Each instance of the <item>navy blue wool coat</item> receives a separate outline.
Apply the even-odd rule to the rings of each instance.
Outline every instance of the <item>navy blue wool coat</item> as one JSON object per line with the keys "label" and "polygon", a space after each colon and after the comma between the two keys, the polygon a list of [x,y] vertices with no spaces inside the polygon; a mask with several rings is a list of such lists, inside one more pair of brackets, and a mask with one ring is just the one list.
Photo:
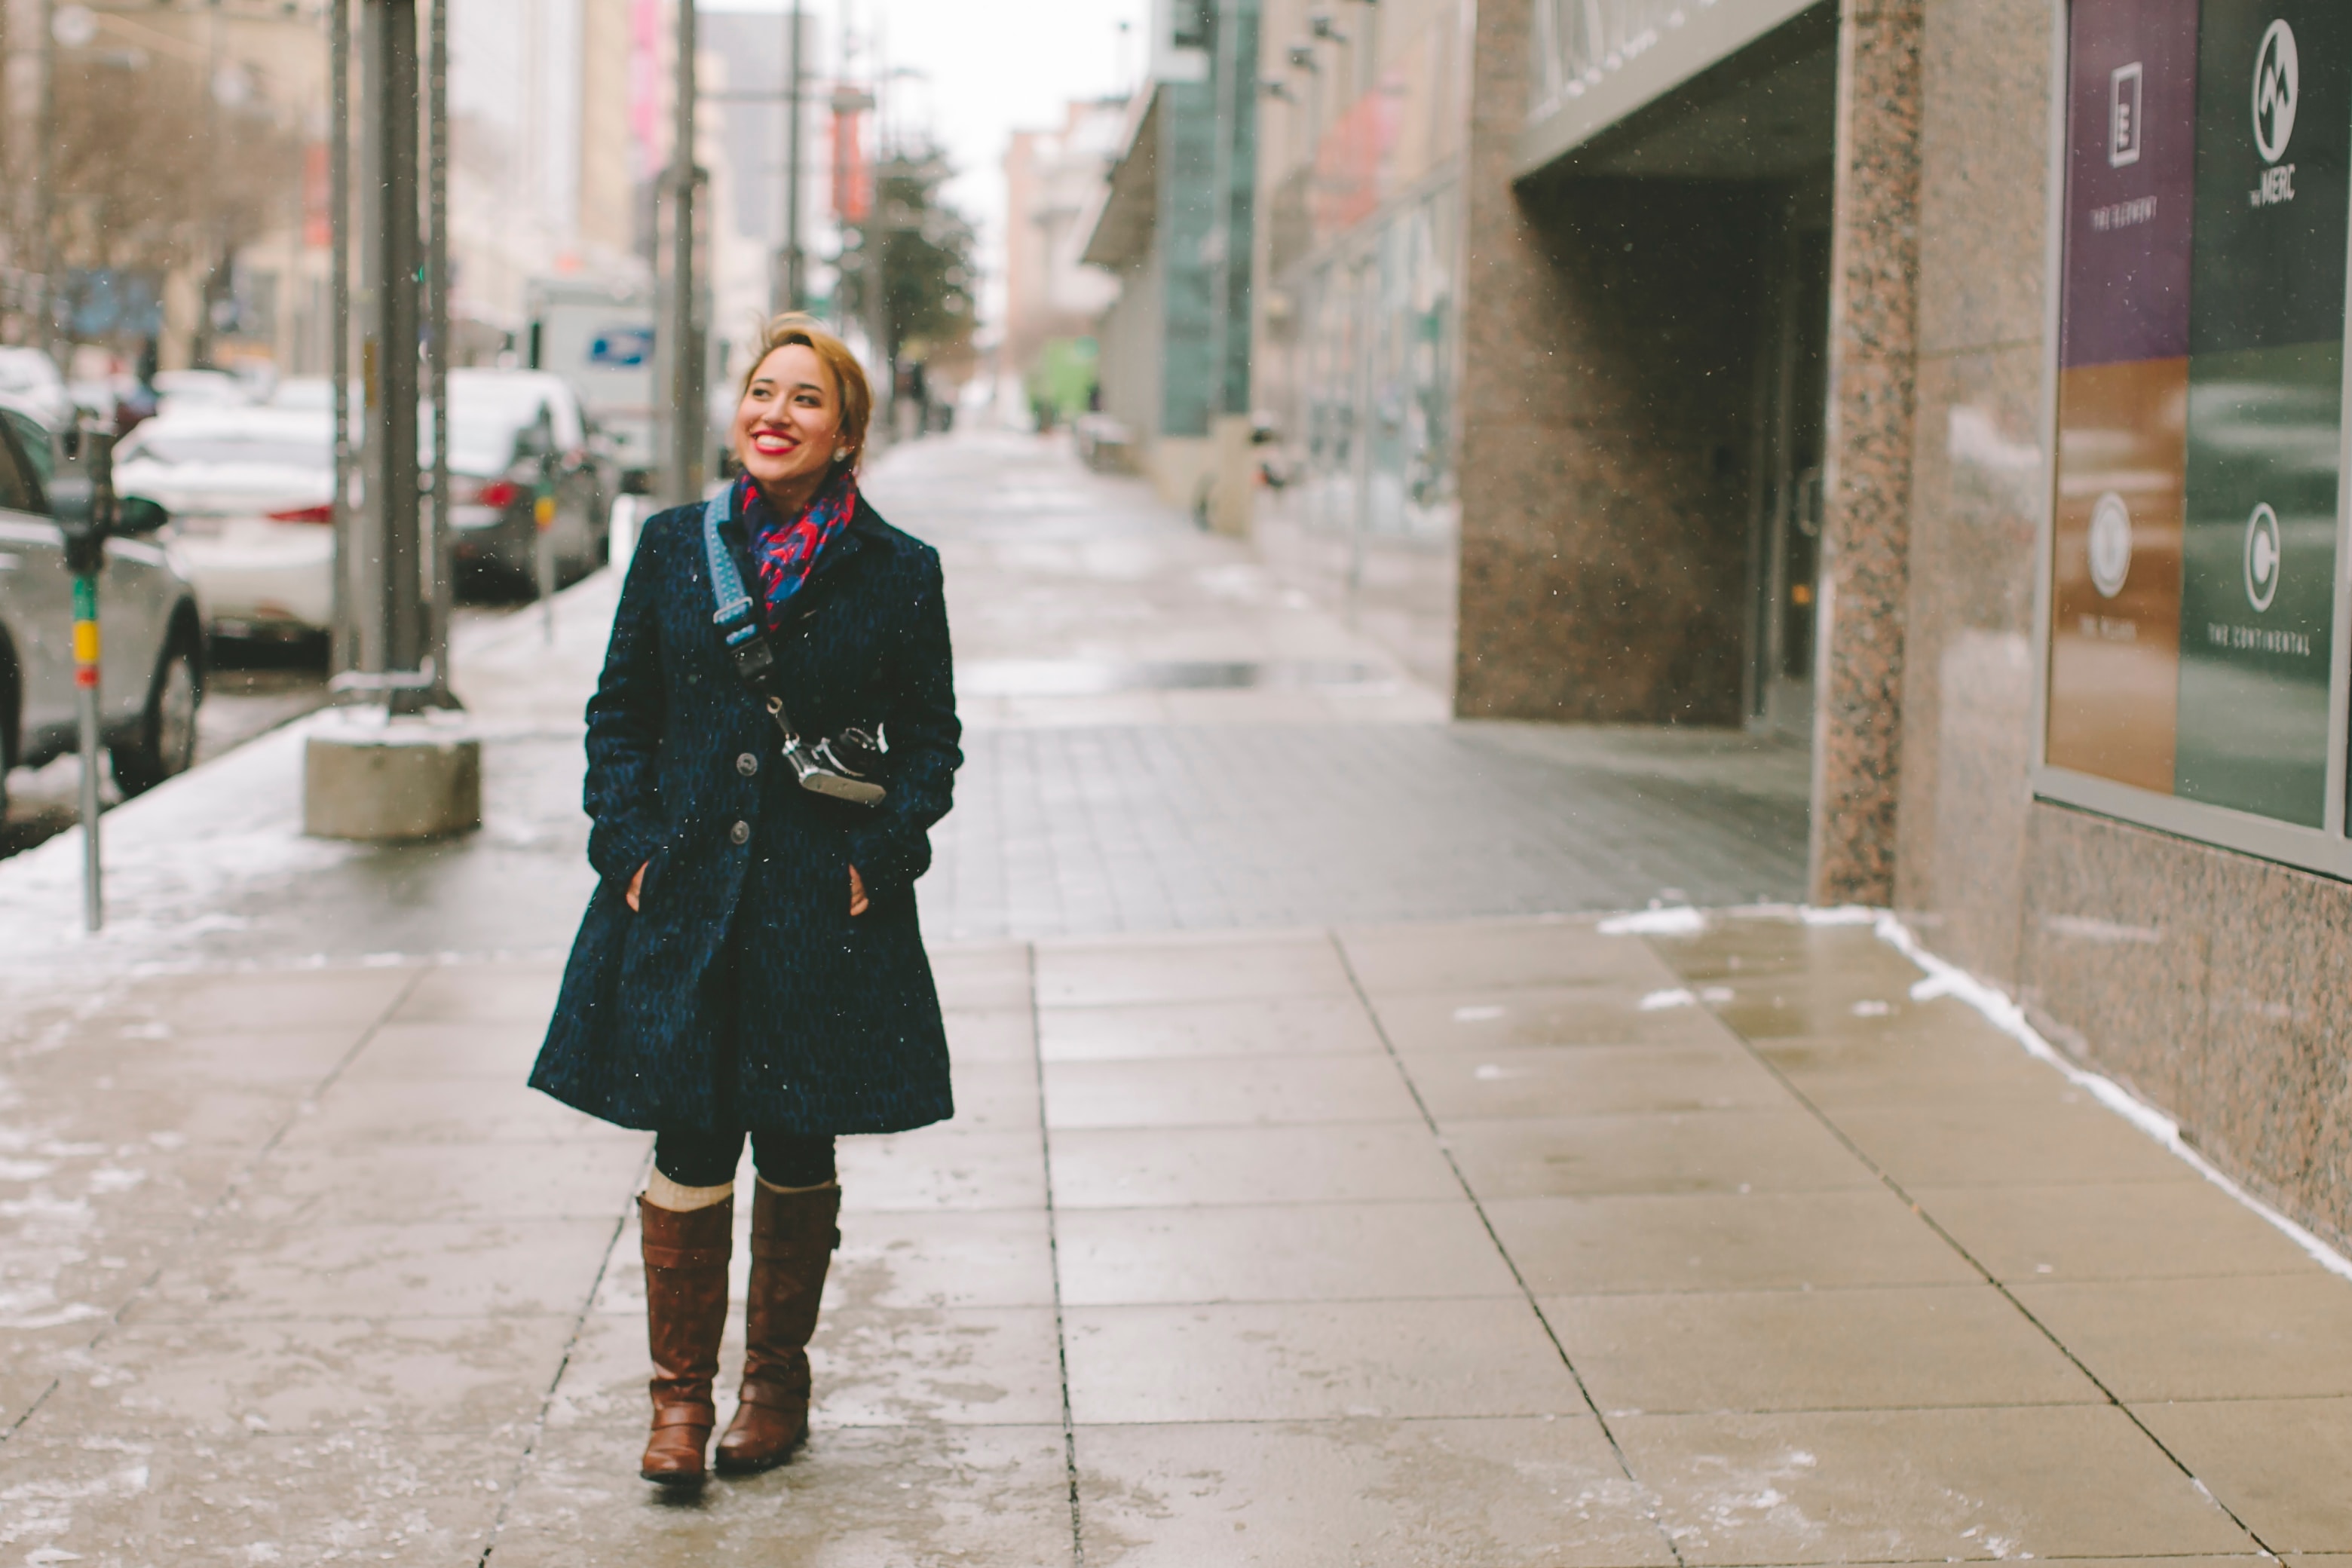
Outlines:
{"label": "navy blue wool coat", "polygon": [[[812,1134],[897,1131],[952,1115],[943,1024],[918,922],[914,882],[929,865],[929,830],[949,809],[960,741],[940,566],[934,550],[889,526],[863,502],[790,605],[786,629],[773,636],[780,690],[804,737],[883,723],[889,749],[888,799],[869,808],[803,791],[780,756],[779,731],[740,682],[715,626],[698,506],[669,510],[648,520],[625,583],[598,689],[587,708],[589,856],[601,878],[576,939],[531,1086],[603,1120],[636,1129],[728,1131],[756,1128]],[[870,891],[867,913],[850,916],[848,870],[856,865]],[[740,519],[728,527],[745,582],[755,584]],[[646,867],[639,912],[630,911],[625,891],[640,865]]]}

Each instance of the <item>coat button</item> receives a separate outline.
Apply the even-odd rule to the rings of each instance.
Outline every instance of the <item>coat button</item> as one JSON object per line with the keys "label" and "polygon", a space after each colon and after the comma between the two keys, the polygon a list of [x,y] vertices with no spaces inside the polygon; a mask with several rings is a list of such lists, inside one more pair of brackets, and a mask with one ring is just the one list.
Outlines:
{"label": "coat button", "polygon": [[730,832],[730,837],[734,845],[740,846],[747,844],[751,835],[751,829],[747,822],[738,820],[732,826]]}
{"label": "coat button", "polygon": [[738,756],[735,764],[739,773],[745,777],[751,777],[758,772],[759,761],[755,753],[746,752]]}

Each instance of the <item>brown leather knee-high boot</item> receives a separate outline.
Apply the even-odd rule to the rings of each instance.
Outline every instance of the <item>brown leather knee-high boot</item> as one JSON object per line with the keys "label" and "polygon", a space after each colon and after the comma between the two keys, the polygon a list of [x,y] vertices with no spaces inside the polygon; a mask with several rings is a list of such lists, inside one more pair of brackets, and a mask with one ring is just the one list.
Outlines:
{"label": "brown leather knee-high boot", "polygon": [[721,1472],[756,1472],[782,1462],[806,1434],[812,1378],[805,1349],[814,1331],[830,1257],[841,1239],[836,1226],[840,1198],[838,1184],[800,1192],[780,1192],[761,1183],[755,1193],[751,1239],[752,1261],[747,1303],[747,1356],[740,1405],[718,1447],[717,1464]]}
{"label": "brown leather knee-high boot", "polygon": [[663,1209],[640,1197],[649,1343],[655,1373],[649,1384],[653,1405],[652,1430],[641,1463],[642,1478],[664,1485],[698,1485],[706,1478],[706,1449],[715,1421],[714,1383],[728,1307],[728,1266],[731,1249],[732,1198],[689,1213]]}

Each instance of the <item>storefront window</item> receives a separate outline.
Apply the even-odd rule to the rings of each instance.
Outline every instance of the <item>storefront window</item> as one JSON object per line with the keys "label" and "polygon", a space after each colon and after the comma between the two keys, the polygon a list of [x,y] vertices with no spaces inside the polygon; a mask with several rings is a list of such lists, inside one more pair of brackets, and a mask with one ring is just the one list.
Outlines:
{"label": "storefront window", "polygon": [[1454,527],[1454,404],[1455,339],[1454,197],[1450,189],[1411,204],[1369,230],[1359,249],[1319,266],[1306,283],[1296,421],[1305,446],[1307,517],[1319,528],[1394,536],[1439,538]]}
{"label": "storefront window", "polygon": [[2078,0],[2070,12],[2067,122],[2042,793],[2282,858],[2343,870],[2345,662],[2339,644],[2347,165],[2352,145],[2352,7],[2318,0]]}

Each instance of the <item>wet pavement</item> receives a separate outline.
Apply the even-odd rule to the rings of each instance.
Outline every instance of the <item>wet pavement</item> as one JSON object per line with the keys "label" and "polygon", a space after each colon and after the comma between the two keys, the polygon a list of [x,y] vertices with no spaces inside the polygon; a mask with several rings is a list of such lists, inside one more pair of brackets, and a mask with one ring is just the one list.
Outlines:
{"label": "wet pavement", "polygon": [[[791,1466],[676,1500],[635,1480],[646,1369],[632,1205],[648,1147],[523,1089],[581,898],[577,721],[610,591],[592,581],[560,605],[552,652],[531,624],[481,639],[459,671],[490,751],[488,826],[467,844],[395,852],[308,844],[288,827],[299,729],[271,735],[114,815],[118,923],[96,942],[72,937],[67,838],[0,872],[0,1563],[1696,1564],[2315,1557],[2352,1552],[2352,1283],[1981,1010],[1963,980],[1917,965],[1865,915],[1643,907],[1782,897],[1803,839],[1782,756],[1730,739],[1444,725],[1427,691],[1240,555],[1048,449],[957,441],[897,453],[872,486],[887,512],[941,542],[966,668],[1341,669],[1347,681],[1004,677],[973,698],[972,764],[926,895],[956,1073],[953,1122],[844,1145],[845,1232],[816,1343],[815,1434]],[[1099,501],[1100,538],[1075,508],[1044,543],[950,501],[1024,488]]]}
{"label": "wet pavement", "polygon": [[[199,709],[195,758],[200,765],[330,703],[327,649],[322,637],[284,640],[215,638],[210,649],[205,699]],[[78,755],[67,755],[37,769],[12,770],[7,780],[7,809],[0,817],[0,859],[26,850],[73,826],[79,816],[79,764]],[[513,613],[513,605],[459,605],[453,629],[461,639],[476,635],[475,629]],[[101,800],[107,810],[121,803],[110,774],[101,777]]]}

